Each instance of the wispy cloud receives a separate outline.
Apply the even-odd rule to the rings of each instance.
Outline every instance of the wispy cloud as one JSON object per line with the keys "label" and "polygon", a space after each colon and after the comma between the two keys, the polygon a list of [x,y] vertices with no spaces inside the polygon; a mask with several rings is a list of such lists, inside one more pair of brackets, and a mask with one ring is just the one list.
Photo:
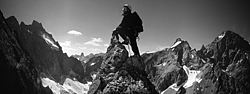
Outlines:
{"label": "wispy cloud", "polygon": [[77,50],[72,47],[71,45],[71,41],[66,41],[62,42],[59,42],[59,43],[62,48],[63,52],[68,54],[69,56],[73,54],[73,53],[77,51]]}
{"label": "wispy cloud", "polygon": [[98,46],[102,46],[101,45],[100,43],[104,41],[100,38],[92,38],[91,40],[84,43],[86,45]]}
{"label": "wispy cloud", "polygon": [[107,47],[109,46],[109,44],[105,44],[102,46]]}
{"label": "wispy cloud", "polygon": [[67,32],[69,34],[78,36],[83,34],[82,33],[78,31],[74,30],[71,30]]}
{"label": "wispy cloud", "polygon": [[67,46],[67,47],[71,46],[71,41],[67,41],[63,42],[59,42],[60,45],[63,46]]}
{"label": "wispy cloud", "polygon": [[[101,46],[99,47],[93,47],[89,46],[88,48],[88,45],[77,43],[75,43],[71,41],[66,41],[62,42],[59,42],[59,43],[61,46],[64,53],[67,53],[68,57],[69,56],[77,54],[81,54],[82,52],[86,55],[90,54],[91,53],[95,54],[98,53],[104,53],[106,50],[106,48],[104,48],[100,45],[102,44],[98,44]],[[92,39],[93,41],[98,42],[98,43],[104,41],[101,39],[95,38],[97,39]]]}

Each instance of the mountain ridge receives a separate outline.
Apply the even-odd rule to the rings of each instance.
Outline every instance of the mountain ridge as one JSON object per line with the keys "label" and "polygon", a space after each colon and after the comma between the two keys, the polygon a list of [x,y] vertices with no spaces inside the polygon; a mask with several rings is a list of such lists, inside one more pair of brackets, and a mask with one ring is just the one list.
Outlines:
{"label": "mountain ridge", "polygon": [[[247,94],[250,87],[249,81],[250,63],[250,43],[238,34],[231,31],[225,31],[218,35],[211,43],[202,46],[200,50],[192,49],[188,42],[178,37],[172,46],[156,52],[142,54],[141,57],[135,56],[129,56],[126,47],[112,37],[106,53],[98,54],[94,54],[86,56],[82,55],[77,57],[77,55],[68,57],[66,53],[63,53],[62,48],[58,42],[52,37],[52,34],[47,33],[43,27],[42,24],[34,20],[29,26],[22,22],[19,24],[16,18],[12,16],[6,19],[1,15],[1,36],[0,41],[1,45],[0,49],[1,61],[3,65],[4,72],[9,70],[12,72],[6,72],[13,76],[8,76],[7,76],[6,80],[12,82],[13,79],[8,80],[9,77],[14,77],[14,82],[18,83],[17,87],[20,92],[27,94],[51,93],[48,88],[43,88],[41,78],[48,78],[60,84],[66,84],[67,87],[75,81],[83,82],[81,83],[93,82],[88,89],[84,88],[90,94],[110,94],[114,93],[137,94],[155,94],[159,93],[164,94],[192,94],[196,93],[203,94],[216,94],[220,93],[225,94],[233,94],[238,93]],[[64,91],[59,90],[58,93],[74,93],[69,90]],[[76,80],[67,80],[68,82],[64,83],[66,78],[74,79]],[[78,92],[80,90],[72,89]]]}

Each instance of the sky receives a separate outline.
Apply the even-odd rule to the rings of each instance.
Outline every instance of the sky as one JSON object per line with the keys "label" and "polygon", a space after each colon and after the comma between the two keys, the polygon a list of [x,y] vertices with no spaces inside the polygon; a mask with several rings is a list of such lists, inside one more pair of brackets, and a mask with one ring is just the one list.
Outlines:
{"label": "sky", "polygon": [[224,31],[229,30],[236,32],[249,41],[250,29],[250,3],[237,0],[164,0],[0,0],[0,8],[5,17],[14,16],[18,19],[19,22],[23,21],[27,24],[31,24],[33,20],[41,22],[46,31],[52,34],[55,40],[57,40],[64,50],[68,55],[84,53],[86,55],[90,53],[94,53],[105,52],[108,45],[109,45],[112,32],[119,24],[122,18],[121,11],[123,4],[127,3],[132,6],[132,10],[137,12],[143,21],[144,31],[140,35],[140,40],[138,41],[138,46],[141,53],[149,51],[156,51],[164,48],[171,47],[177,38],[181,38],[184,40],[188,41],[192,48],[200,49],[203,44],[207,44],[213,41],[218,35]]}

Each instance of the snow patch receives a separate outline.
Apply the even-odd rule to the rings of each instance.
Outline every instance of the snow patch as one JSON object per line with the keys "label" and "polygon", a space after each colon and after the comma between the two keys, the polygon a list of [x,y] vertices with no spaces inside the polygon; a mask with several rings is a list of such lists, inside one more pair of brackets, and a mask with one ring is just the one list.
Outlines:
{"label": "snow patch", "polygon": [[192,53],[191,56],[192,60],[194,57],[194,55]]}
{"label": "snow patch", "polygon": [[78,94],[87,94],[87,93],[89,89],[89,86],[93,83],[91,82],[87,82],[87,84],[84,84],[79,82],[75,80],[75,81],[68,78],[66,78],[64,83],[63,84],[63,85],[60,84],[48,78],[41,78],[43,87],[48,87],[52,90],[53,94],[60,94],[60,91],[66,91],[71,94],[75,93]]}
{"label": "snow patch", "polygon": [[172,94],[174,92],[170,92],[174,90],[176,93],[178,91],[181,86],[182,85],[178,86],[177,87],[177,83],[175,83],[173,84],[159,94]]}
{"label": "snow patch", "polygon": [[218,39],[222,39],[225,35],[225,32],[217,37],[220,38]]}
{"label": "snow patch", "polygon": [[166,63],[167,62],[163,63],[163,66],[167,65],[166,64]]}
{"label": "snow patch", "polygon": [[189,68],[184,65],[183,68],[188,77],[188,79],[186,83],[185,83],[183,87],[186,88],[191,87],[192,86],[194,82],[196,82],[200,83],[200,82],[202,79],[201,78],[197,76],[201,71],[194,70],[190,70]]}
{"label": "snow patch", "polygon": [[72,91],[77,94],[86,94],[90,85],[88,84],[83,84],[77,81],[74,81],[68,78],[66,78],[64,83],[63,86],[63,87],[69,91]]}
{"label": "snow patch", "polygon": [[205,63],[207,62],[203,59],[201,59],[203,63]]}
{"label": "snow patch", "polygon": [[96,64],[97,63],[91,63],[90,66],[92,66]]}
{"label": "snow patch", "polygon": [[178,41],[172,46],[170,47],[173,48],[180,44],[182,41]]}
{"label": "snow patch", "polygon": [[154,50],[156,51],[146,51],[142,53],[144,53],[148,54],[157,52],[159,50]]}
{"label": "snow patch", "polygon": [[80,61],[80,57],[75,58]]}
{"label": "snow patch", "polygon": [[52,41],[54,40],[50,40],[44,33],[43,38],[46,42],[46,43],[51,45],[51,46],[56,48],[59,49],[59,47]]}
{"label": "snow patch", "polygon": [[28,29],[27,31],[30,33],[32,32]]}
{"label": "snow patch", "polygon": [[55,82],[56,81],[51,80],[48,78],[41,78],[42,83],[43,87],[49,87],[53,93],[54,94],[60,94],[60,90],[63,90],[64,89],[60,84]]}
{"label": "snow patch", "polygon": [[173,84],[170,86],[168,87],[176,91],[178,91],[180,87],[179,88],[175,82],[174,84]]}
{"label": "snow patch", "polygon": [[91,75],[92,79],[95,79],[97,75],[95,74],[93,74]]}

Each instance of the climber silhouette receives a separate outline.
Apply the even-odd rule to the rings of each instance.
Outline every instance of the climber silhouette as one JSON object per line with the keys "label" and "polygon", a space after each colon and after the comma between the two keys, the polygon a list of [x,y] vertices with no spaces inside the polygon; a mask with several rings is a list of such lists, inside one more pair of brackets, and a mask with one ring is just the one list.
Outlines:
{"label": "climber silhouette", "polygon": [[122,12],[123,17],[122,21],[118,27],[113,31],[112,36],[117,38],[117,40],[119,40],[119,36],[117,35],[120,35],[123,39],[124,41],[121,43],[126,45],[130,44],[132,48],[132,52],[133,51],[135,56],[140,56],[139,50],[137,44],[136,39],[137,39],[140,32],[143,32],[142,20],[141,19],[136,12],[131,13],[131,8],[128,4],[124,4],[122,11],[123,13]]}

